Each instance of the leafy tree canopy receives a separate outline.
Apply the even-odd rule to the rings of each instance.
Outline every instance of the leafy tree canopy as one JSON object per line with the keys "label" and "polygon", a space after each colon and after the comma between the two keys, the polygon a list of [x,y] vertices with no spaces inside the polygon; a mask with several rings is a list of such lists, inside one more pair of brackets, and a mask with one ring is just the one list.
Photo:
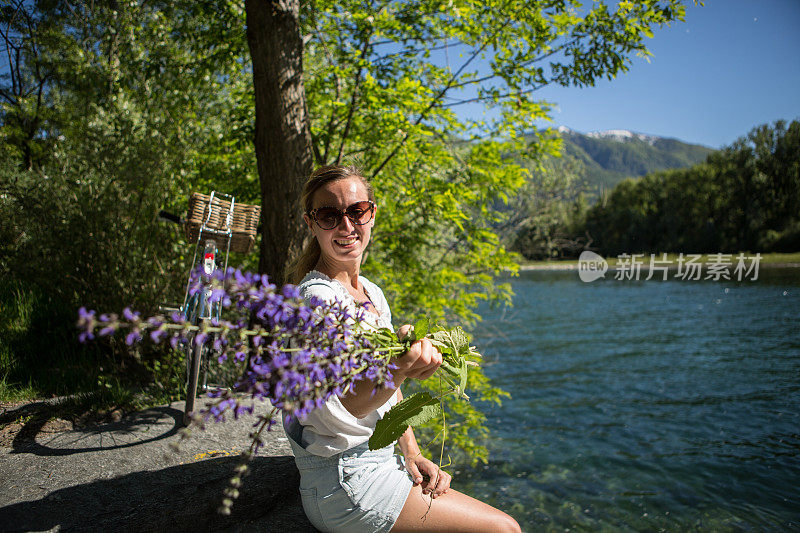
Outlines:
{"label": "leafy tree canopy", "polygon": [[[374,184],[380,205],[374,244],[364,269],[384,287],[400,321],[410,321],[424,313],[434,319],[477,319],[474,309],[480,300],[510,301],[510,285],[496,282],[497,273],[516,270],[515,257],[502,244],[497,233],[511,213],[496,208],[518,195],[545,156],[557,154],[560,140],[549,131],[539,132],[534,123],[547,119],[551,105],[535,98],[536,91],[550,84],[586,86],[601,78],[612,78],[627,69],[633,55],[648,55],[644,42],[654,28],[684,18],[685,7],[681,1],[619,2],[615,10],[602,1],[585,10],[577,1],[440,1],[418,0],[397,2],[316,0],[301,4],[300,22],[305,41],[304,69],[314,155],[317,164],[357,161]],[[458,422],[450,436],[457,449],[465,450],[473,460],[485,459],[486,448],[475,444],[482,433],[482,415],[470,405],[448,406]],[[479,399],[498,402],[502,393],[474,370]],[[478,105],[487,111],[484,118],[464,119],[455,114],[459,106]]]}
{"label": "leafy tree canopy", "polygon": [[[558,150],[558,141],[546,132],[524,140],[537,120],[547,120],[550,104],[534,99],[535,91],[550,84],[587,86],[602,77],[611,78],[627,69],[633,54],[648,55],[644,42],[654,27],[682,19],[686,9],[681,1],[620,2],[614,10],[602,1],[585,10],[576,2],[414,1],[398,2],[310,1],[301,5],[301,27],[306,39],[305,74],[315,160],[320,165],[356,159],[372,179],[383,202],[374,252],[367,266],[387,285],[401,316],[424,311],[441,318],[446,310],[457,316],[475,318],[471,312],[478,297],[508,297],[508,287],[496,286],[491,276],[505,269],[514,270],[513,257],[504,251],[491,227],[498,215],[493,206],[514,196],[529,175],[525,165],[511,153],[521,153],[534,162]],[[489,111],[488,118],[461,120],[455,113],[457,106],[480,103]]]}
{"label": "leafy tree canopy", "polygon": [[[543,131],[525,139],[536,121],[547,120],[551,104],[535,99],[535,91],[550,84],[586,86],[626,71],[633,55],[647,55],[645,40],[655,28],[684,18],[685,8],[681,0],[594,2],[589,8],[572,1],[317,1],[303,2],[298,21],[304,44],[303,68],[313,156],[317,164],[356,161],[373,181],[379,200],[378,227],[364,270],[384,287],[399,320],[408,321],[422,314],[438,319],[476,320],[475,307],[480,300],[510,301],[510,286],[494,282],[496,273],[515,270],[515,257],[502,246],[495,230],[505,216],[495,208],[513,198],[545,155],[558,153],[558,139]],[[73,251],[47,267],[40,263],[38,282],[72,304],[97,302],[97,287],[127,303],[133,298],[154,303],[163,284],[163,273],[174,269],[168,238],[152,218],[158,207],[181,204],[190,190],[222,189],[250,201],[258,196],[254,166],[252,68],[245,37],[245,5],[235,0],[83,2],[65,0],[5,1],[0,11],[8,67],[0,80],[2,131],[6,163],[20,170],[4,174],[2,212],[16,222],[3,230],[3,240],[12,244],[0,258],[3,269],[26,283],[32,278],[17,268],[34,256],[56,256],[65,241]],[[478,412],[452,413],[468,422],[456,428],[455,443],[464,446],[475,459],[485,458],[485,450],[470,444],[469,431],[482,433]],[[462,119],[454,111],[463,105],[481,105],[487,110],[486,118]],[[495,401],[501,393],[479,375],[477,397]],[[45,201],[47,217],[38,218],[29,207]],[[47,279],[55,274],[62,282],[54,289]]]}

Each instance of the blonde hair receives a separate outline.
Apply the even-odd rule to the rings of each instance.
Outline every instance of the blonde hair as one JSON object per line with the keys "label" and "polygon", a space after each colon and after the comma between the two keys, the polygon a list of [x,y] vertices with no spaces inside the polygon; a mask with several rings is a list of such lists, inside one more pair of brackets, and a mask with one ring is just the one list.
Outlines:
{"label": "blonde hair", "polygon": [[[313,198],[315,193],[326,184],[353,177],[359,179],[366,188],[369,200],[375,201],[374,193],[370,184],[363,176],[361,170],[352,165],[326,165],[315,170],[305,183],[300,201],[305,215],[313,209]],[[297,285],[309,271],[313,270],[320,258],[321,249],[316,238],[312,235],[306,238],[303,248],[296,259],[291,263],[288,269],[288,281]]]}

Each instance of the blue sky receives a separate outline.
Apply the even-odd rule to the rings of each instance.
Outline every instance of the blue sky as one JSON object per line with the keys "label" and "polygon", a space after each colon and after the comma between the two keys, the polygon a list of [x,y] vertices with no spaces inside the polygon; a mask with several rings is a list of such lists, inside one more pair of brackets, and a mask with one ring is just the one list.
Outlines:
{"label": "blue sky", "polygon": [[614,129],[623,129],[679,139],[716,148],[729,144],[757,125],[781,119],[800,119],[800,0],[705,0],[705,6],[689,5],[685,22],[658,30],[646,43],[653,54],[648,61],[635,57],[629,71],[611,81],[601,80],[592,88],[549,87],[538,92],[538,97],[558,104],[552,114],[554,126],[564,126],[583,132]]}
{"label": "blue sky", "polygon": [[679,139],[716,148],[729,144],[757,125],[781,119],[800,119],[800,0],[706,0],[704,6],[688,6],[686,21],[657,31],[647,46],[653,54],[649,62],[637,57],[628,72],[611,81],[602,80],[593,88],[549,87],[540,91],[539,97],[558,104],[552,115],[554,126],[563,125],[582,132],[613,129],[624,129]]}

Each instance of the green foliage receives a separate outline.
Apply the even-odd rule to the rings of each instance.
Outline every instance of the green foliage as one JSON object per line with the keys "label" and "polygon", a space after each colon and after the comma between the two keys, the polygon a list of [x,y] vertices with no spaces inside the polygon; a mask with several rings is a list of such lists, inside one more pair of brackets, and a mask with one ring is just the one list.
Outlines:
{"label": "green foliage", "polygon": [[164,348],[164,353],[143,362],[144,367],[153,377],[152,382],[146,387],[146,391],[153,403],[161,405],[185,398],[186,394],[186,369],[187,363],[183,352]]}
{"label": "green foliage", "polygon": [[564,158],[579,160],[582,166],[581,173],[588,195],[593,198],[602,195],[603,191],[612,189],[616,184],[628,177],[643,176],[654,171],[688,167],[703,162],[713,150],[703,146],[684,143],[675,139],[657,138],[636,135],[622,139],[612,136],[590,136],[571,131],[561,132],[564,145]]}
{"label": "green foliage", "polygon": [[[424,334],[443,354],[443,365],[430,379],[423,381],[414,381],[408,384],[407,389],[421,392],[441,403],[442,416],[431,419],[419,426],[414,426],[418,441],[431,448],[441,439],[441,451],[447,450],[449,457],[461,463],[472,464],[489,459],[485,443],[489,433],[485,426],[485,416],[470,403],[459,399],[488,401],[500,404],[501,397],[508,397],[508,393],[497,387],[493,387],[479,366],[481,355],[470,344],[470,336],[459,327],[448,329],[438,326],[418,329],[415,325],[415,338],[421,338]],[[451,390],[455,393],[442,396],[444,392]],[[420,323],[427,325],[427,318]],[[471,396],[465,395],[468,390]]]}
{"label": "green foliage", "polygon": [[[516,255],[505,247],[498,232],[509,216],[496,208],[515,199],[542,157],[556,150],[557,142],[547,133],[524,137],[537,121],[547,120],[550,104],[533,98],[535,91],[551,83],[584,86],[625,71],[633,54],[647,54],[644,42],[653,28],[684,18],[680,0],[621,2],[613,10],[601,1],[584,10],[575,2],[404,1],[391,3],[318,0],[303,3],[304,76],[316,164],[356,160],[372,179],[379,203],[374,240],[363,270],[382,285],[400,323],[421,316],[470,324],[479,319],[474,310],[481,300],[510,303],[510,285],[494,282],[498,273],[516,270]],[[187,267],[186,247],[173,231],[153,221],[159,207],[182,211],[190,191],[217,188],[255,204],[259,193],[252,144],[254,111],[242,4],[227,0],[110,3],[18,2],[5,3],[0,15],[20,53],[10,71],[21,74],[16,84],[4,78],[1,137],[5,146],[0,189],[0,216],[13,223],[0,227],[2,274],[36,292],[43,317],[52,309],[66,310],[58,326],[66,333],[72,322],[64,317],[80,303],[112,310],[130,302],[146,309],[179,293],[178,279]],[[484,459],[482,415],[470,405],[457,402],[444,406],[454,423],[448,439],[474,460]],[[497,402],[503,393],[471,367],[468,379],[476,397]],[[485,119],[461,122],[454,113],[455,105],[481,104],[489,111]],[[30,329],[31,337],[54,329]],[[40,356],[62,349],[51,345]]]}
{"label": "green foliage", "polygon": [[[406,343],[425,337],[442,353],[443,363],[431,378],[423,382],[415,381],[410,384],[410,388],[421,391],[408,396],[389,411],[378,423],[370,442],[371,450],[383,447],[398,439],[405,431],[408,426],[414,427],[422,438],[429,440],[428,445],[432,445],[436,437],[442,440],[442,453],[446,446],[459,461],[474,464],[478,461],[488,459],[484,442],[487,432],[484,423],[485,417],[467,402],[461,401],[471,399],[464,393],[468,389],[479,393],[479,399],[499,401],[500,396],[506,394],[498,389],[490,387],[484,374],[479,369],[480,354],[470,344],[470,336],[459,326],[449,329],[437,325],[430,327],[429,319],[420,319]],[[385,337],[387,343],[396,342],[396,338],[391,331],[378,332],[377,337]]]}
{"label": "green foliage", "polygon": [[[230,15],[242,16],[234,2],[182,2],[67,5],[64,1],[30,4],[6,5],[1,15],[10,28],[6,43],[21,50],[9,66],[17,78],[3,80],[2,139],[7,148],[0,162],[0,216],[12,222],[1,228],[0,272],[35,295],[35,315],[45,321],[31,324],[15,344],[16,379],[21,383],[40,366],[53,366],[65,350],[97,363],[75,344],[74,311],[80,304],[110,309],[130,305],[151,310],[159,303],[178,300],[191,251],[176,230],[154,220],[160,208],[181,212],[192,190],[208,191],[213,186],[251,202],[258,198],[251,142],[252,113],[237,112],[250,97],[248,73],[240,61],[245,41]],[[110,346],[117,354],[103,365],[111,374],[123,370],[119,356],[134,356],[129,363],[138,364],[138,355],[117,344]],[[43,331],[52,342],[42,344]],[[43,392],[53,392],[51,384],[43,386]],[[23,132],[22,125],[36,125]],[[29,102],[37,93],[36,106]]]}
{"label": "green foliage", "polygon": [[653,173],[637,181],[625,181],[616,186],[607,199],[590,210],[586,217],[586,229],[596,240],[601,252],[609,255],[640,252],[767,252],[774,251],[789,252],[798,250],[798,227],[800,215],[800,122],[794,121],[787,126],[783,120],[772,125],[761,125],[728,147],[709,156],[706,162],[688,169]]}
{"label": "green foliage", "polygon": [[371,450],[383,448],[397,441],[410,426],[414,427],[437,418],[441,415],[440,399],[432,397],[428,392],[419,392],[407,397],[390,409],[382,419],[378,421],[374,432],[369,441],[369,446]]}
{"label": "green foliage", "polygon": [[[518,193],[529,175],[528,167],[555,150],[556,141],[546,133],[524,137],[535,121],[546,120],[551,104],[533,99],[534,91],[551,83],[584,86],[625,71],[632,54],[647,54],[643,41],[651,27],[682,19],[685,10],[680,1],[622,2],[614,12],[601,2],[581,14],[575,2],[507,2],[497,3],[408,1],[394,3],[322,1],[305,2],[300,23],[309,40],[304,55],[307,94],[315,159],[319,165],[355,158],[373,180],[379,202],[373,248],[364,268],[381,283],[401,320],[424,314],[436,319],[477,320],[473,310],[481,299],[509,302],[509,286],[493,281],[501,271],[515,271],[515,257],[501,243],[496,228],[505,216],[496,209]],[[455,105],[481,104],[491,111],[487,119],[461,122],[453,112]]]}
{"label": "green foliage", "polygon": [[523,190],[507,209],[509,213],[508,220],[498,229],[511,248],[531,260],[577,257],[582,250],[593,247],[593,236],[586,232],[584,219],[590,205],[616,184],[629,177],[640,176],[650,171],[689,166],[701,162],[713,150],[697,145],[690,145],[672,139],[652,138],[638,135],[626,136],[607,135],[591,136],[567,130],[559,130],[562,150],[560,154],[546,158],[541,164],[529,168],[531,176]]}
{"label": "green foliage", "polygon": [[65,394],[83,390],[89,390],[95,386],[99,367],[103,366],[103,360],[97,347],[85,348],[74,342],[74,315],[68,310],[52,305],[53,299],[43,290],[27,287],[23,284],[6,278],[0,281],[0,376],[9,395],[14,396],[13,390],[28,391],[39,395]]}
{"label": "green foliage", "polygon": [[511,204],[509,210],[510,215],[501,232],[511,244],[512,248],[528,259],[547,259],[576,256],[588,243],[577,228],[587,206],[585,168],[579,160],[565,156],[548,158],[537,167],[531,169],[531,177],[523,190]]}

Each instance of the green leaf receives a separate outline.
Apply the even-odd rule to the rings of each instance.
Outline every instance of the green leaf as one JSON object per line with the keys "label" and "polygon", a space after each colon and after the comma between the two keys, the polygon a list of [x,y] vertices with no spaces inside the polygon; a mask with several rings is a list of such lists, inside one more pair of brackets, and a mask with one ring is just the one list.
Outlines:
{"label": "green leaf", "polygon": [[391,444],[399,439],[409,426],[417,426],[440,415],[441,413],[440,400],[431,396],[429,392],[420,392],[407,397],[390,409],[376,425],[375,430],[369,441],[370,450],[380,449]]}
{"label": "green leaf", "polygon": [[464,394],[466,388],[468,376],[468,369],[466,361],[463,357],[460,361],[459,373],[460,383],[459,385],[461,394]]}
{"label": "green leaf", "polygon": [[373,337],[378,343],[379,347],[383,347],[395,345],[399,342],[397,336],[391,329],[387,328],[381,328],[376,331]]}
{"label": "green leaf", "polygon": [[450,331],[450,336],[452,340],[454,347],[458,353],[468,353],[469,347],[470,338],[466,332],[459,326],[457,326]]}
{"label": "green leaf", "polygon": [[429,320],[426,316],[416,322],[414,326],[414,335],[416,341],[423,338],[427,335],[429,327]]}
{"label": "green leaf", "polygon": [[455,379],[459,381],[461,380],[460,372],[458,368],[447,361],[443,360],[442,364],[440,367],[440,369],[446,372]]}
{"label": "green leaf", "polygon": [[448,353],[446,354],[456,355],[455,353],[451,354],[452,350],[453,344],[452,340],[448,331],[444,330],[440,330],[428,335],[428,337],[434,345],[441,350],[443,354]]}

